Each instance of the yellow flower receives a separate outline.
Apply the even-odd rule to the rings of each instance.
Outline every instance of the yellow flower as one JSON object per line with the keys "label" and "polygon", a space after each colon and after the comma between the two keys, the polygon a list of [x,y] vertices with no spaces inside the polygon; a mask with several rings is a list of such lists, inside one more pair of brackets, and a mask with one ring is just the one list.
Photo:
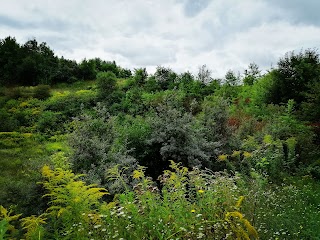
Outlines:
{"label": "yellow flower", "polygon": [[198,193],[202,194],[203,192],[204,194],[204,190],[200,189],[199,191],[198,189]]}
{"label": "yellow flower", "polygon": [[143,173],[141,171],[135,170],[134,169],[133,176],[134,179],[138,179],[142,177],[143,177]]}
{"label": "yellow flower", "polygon": [[233,151],[232,157],[236,157],[240,156],[241,152],[242,151]]}
{"label": "yellow flower", "polygon": [[246,158],[248,158],[252,156],[251,153],[250,153],[246,151],[243,153],[243,156]]}
{"label": "yellow flower", "polygon": [[192,209],[191,212],[194,213],[197,211],[194,209]]}
{"label": "yellow flower", "polygon": [[219,155],[218,158],[219,161],[225,161],[227,159],[228,155],[222,154],[223,155]]}

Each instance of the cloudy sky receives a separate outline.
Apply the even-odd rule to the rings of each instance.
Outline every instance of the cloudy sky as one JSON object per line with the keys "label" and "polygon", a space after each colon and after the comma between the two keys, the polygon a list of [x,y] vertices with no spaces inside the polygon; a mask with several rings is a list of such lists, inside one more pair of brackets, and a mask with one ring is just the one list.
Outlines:
{"label": "cloudy sky", "polygon": [[318,49],[320,45],[320,0],[314,0],[137,0],[27,0],[1,1],[0,16],[0,38],[4,38],[9,35],[15,37],[20,44],[35,37],[39,42],[47,42],[57,55],[79,61],[85,58],[99,57],[105,60],[115,60],[119,65],[129,68],[146,67],[150,73],[158,66],[170,67],[178,72],[187,71],[196,72],[199,66],[206,64],[212,71],[214,77],[222,77],[229,69],[242,72],[252,62],[257,63],[261,69],[268,69],[276,64],[278,59],[288,51],[312,48]]}

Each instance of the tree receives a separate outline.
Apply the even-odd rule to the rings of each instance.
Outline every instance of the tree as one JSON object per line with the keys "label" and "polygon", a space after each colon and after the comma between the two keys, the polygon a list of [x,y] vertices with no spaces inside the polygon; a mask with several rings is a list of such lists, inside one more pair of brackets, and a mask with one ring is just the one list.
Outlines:
{"label": "tree", "polygon": [[133,76],[135,84],[139,85],[137,86],[141,86],[145,83],[148,76],[148,74],[146,70],[146,68],[137,68],[139,69],[134,69],[134,78]]}
{"label": "tree", "polygon": [[245,70],[245,77],[243,81],[245,85],[253,85],[260,76],[260,72],[259,67],[256,63],[250,63],[247,70]]}
{"label": "tree", "polygon": [[91,60],[87,60],[85,59],[80,63],[79,68],[79,78],[83,80],[92,80],[96,78],[95,62]]}
{"label": "tree", "polygon": [[103,101],[111,103],[112,97],[113,94],[116,89],[116,77],[114,73],[112,72],[99,72],[97,75],[97,81],[98,95],[98,99]]}
{"label": "tree", "polygon": [[230,70],[228,70],[225,76],[225,81],[226,85],[232,86],[236,86],[238,84],[239,80],[239,79],[236,75],[234,71]]}
{"label": "tree", "polygon": [[308,49],[303,52],[301,51],[297,54],[293,51],[285,54],[285,56],[279,60],[277,69],[274,70],[274,77],[273,81],[274,83],[271,92],[269,102],[276,103],[287,103],[291,98],[295,101],[299,107],[302,102],[307,100],[306,93],[310,91],[316,83],[320,82],[320,71],[319,54],[314,50]]}
{"label": "tree", "polygon": [[212,71],[208,69],[206,65],[201,65],[203,66],[199,67],[197,77],[198,80],[203,83],[206,84],[212,81],[212,76],[211,78],[212,72]]}
{"label": "tree", "polygon": [[147,144],[145,150],[146,154],[144,158],[140,160],[140,164],[148,167],[148,171],[151,176],[156,177],[169,166],[169,160],[180,162],[185,166],[190,167],[200,166],[205,167],[210,167],[210,157],[217,145],[213,142],[207,140],[204,133],[206,130],[201,126],[197,124],[195,117],[194,118],[190,112],[185,112],[181,109],[174,107],[175,102],[170,102],[170,98],[167,102],[157,107],[151,116],[147,119],[147,123],[151,126],[151,133],[146,140]]}
{"label": "tree", "polygon": [[19,80],[19,76],[18,73],[17,68],[21,63],[21,55],[22,53],[20,45],[16,42],[16,39],[9,36],[4,39],[0,40],[0,85],[14,85],[18,84]]}
{"label": "tree", "polygon": [[63,82],[67,83],[71,83],[77,80],[77,76],[79,71],[79,67],[76,61],[69,60],[62,57],[63,58],[58,59],[58,66],[52,78],[52,83],[59,83]]}
{"label": "tree", "polygon": [[177,75],[172,69],[159,66],[158,66],[154,75],[156,80],[160,85],[162,90],[172,89],[174,88],[175,80],[177,79]]}
{"label": "tree", "polygon": [[24,44],[22,48],[23,54],[23,58],[21,66],[19,67],[20,71],[19,73],[21,81],[23,85],[51,84],[52,79],[54,76],[58,66],[58,59],[54,56],[54,52],[49,48],[45,42],[38,44],[37,39],[31,39]]}
{"label": "tree", "polygon": [[121,78],[130,78],[132,75],[132,73],[130,69],[129,69],[118,67],[118,73],[119,71],[118,77]]}

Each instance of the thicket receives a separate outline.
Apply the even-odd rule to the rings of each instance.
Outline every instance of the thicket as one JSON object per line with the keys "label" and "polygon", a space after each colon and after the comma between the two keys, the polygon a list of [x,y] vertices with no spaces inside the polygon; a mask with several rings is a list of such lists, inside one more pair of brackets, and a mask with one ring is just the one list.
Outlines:
{"label": "thicket", "polygon": [[[84,60],[79,64],[73,61],[57,58],[45,43],[39,45],[34,39],[21,46],[11,37],[1,40],[0,49],[9,62],[0,66],[0,81],[5,87],[0,88],[0,156],[1,162],[0,191],[0,238],[51,239],[198,239],[251,239],[255,238],[268,239],[315,239],[320,233],[315,227],[320,224],[319,207],[320,152],[319,145],[319,118],[316,107],[319,102],[319,56],[315,50],[287,53],[278,63],[277,67],[262,75],[256,64],[250,64],[242,77],[229,70],[224,79],[214,79],[206,66],[200,67],[197,75],[188,72],[177,74],[171,68],[158,67],[153,75],[142,68],[131,71],[120,67],[114,62],[109,62],[98,59]],[[13,73],[13,63],[21,64],[21,72]],[[46,64],[55,66],[52,70]]]}

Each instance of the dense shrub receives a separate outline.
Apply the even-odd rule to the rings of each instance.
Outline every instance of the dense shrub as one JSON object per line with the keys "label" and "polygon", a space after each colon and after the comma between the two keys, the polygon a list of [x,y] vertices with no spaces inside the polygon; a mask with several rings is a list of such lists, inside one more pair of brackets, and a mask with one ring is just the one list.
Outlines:
{"label": "dense shrub", "polygon": [[33,97],[43,100],[49,98],[50,96],[50,86],[48,85],[39,85],[34,88],[34,92]]}

